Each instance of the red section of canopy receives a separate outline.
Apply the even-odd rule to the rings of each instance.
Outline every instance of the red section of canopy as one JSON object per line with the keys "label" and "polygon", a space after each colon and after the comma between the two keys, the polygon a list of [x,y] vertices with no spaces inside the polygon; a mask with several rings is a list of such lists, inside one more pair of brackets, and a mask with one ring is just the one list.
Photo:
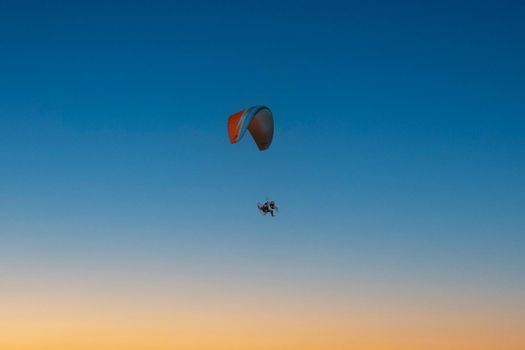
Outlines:
{"label": "red section of canopy", "polygon": [[244,110],[243,110],[231,115],[228,120],[228,133],[230,141],[232,144],[237,142],[238,140],[240,130],[241,126],[239,123],[239,121],[244,112]]}

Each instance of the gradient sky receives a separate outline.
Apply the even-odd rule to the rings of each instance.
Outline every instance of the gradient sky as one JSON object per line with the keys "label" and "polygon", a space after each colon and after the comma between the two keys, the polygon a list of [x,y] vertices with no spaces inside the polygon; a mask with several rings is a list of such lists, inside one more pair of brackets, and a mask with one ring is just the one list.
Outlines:
{"label": "gradient sky", "polygon": [[[520,350],[525,348],[525,5],[519,1],[239,1],[105,2],[5,1],[0,2],[0,348],[12,350],[114,349],[273,350],[376,349]],[[271,149],[260,153],[250,138],[230,146],[225,129],[228,115],[256,103],[271,106],[277,128]],[[282,210],[278,218],[261,217],[254,205],[268,197],[275,199]]]}

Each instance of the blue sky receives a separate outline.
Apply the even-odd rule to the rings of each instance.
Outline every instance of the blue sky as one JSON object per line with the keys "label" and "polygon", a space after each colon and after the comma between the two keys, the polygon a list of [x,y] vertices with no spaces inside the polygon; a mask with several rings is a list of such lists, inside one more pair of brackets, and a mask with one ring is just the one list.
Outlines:
{"label": "blue sky", "polygon": [[[17,265],[24,261],[139,266],[163,262],[170,266],[187,258],[187,265],[222,266],[225,273],[244,264],[277,275],[291,268],[288,278],[309,270],[316,279],[346,280],[356,275],[402,277],[416,284],[435,277],[434,283],[497,284],[514,291],[523,287],[525,209],[525,6],[518,1],[362,2],[142,2],[44,2],[4,1],[0,6],[0,210],[1,256]],[[276,126],[275,142],[267,152],[259,152],[248,136],[238,145],[230,145],[226,133],[227,116],[253,104],[265,104],[273,110]],[[259,216],[255,204],[268,196],[278,201],[282,213],[277,219]]]}

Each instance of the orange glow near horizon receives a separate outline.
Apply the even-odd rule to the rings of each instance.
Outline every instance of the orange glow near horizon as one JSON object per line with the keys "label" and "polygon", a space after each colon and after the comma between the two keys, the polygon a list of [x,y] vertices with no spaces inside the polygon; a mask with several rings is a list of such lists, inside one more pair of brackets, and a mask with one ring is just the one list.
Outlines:
{"label": "orange glow near horizon", "polygon": [[93,350],[178,349],[201,350],[313,350],[322,349],[341,350],[345,349],[454,350],[491,350],[495,349],[520,350],[525,346],[525,325],[522,305],[514,305],[502,300],[480,302],[463,297],[442,299],[437,298],[415,299],[380,291],[353,293],[350,289],[347,295],[332,295],[325,291],[309,291],[289,290],[283,293],[255,292],[249,288],[238,290],[231,286],[224,289],[204,285],[197,288],[172,286],[163,290],[147,287],[126,290],[130,287],[113,285],[109,290],[94,285],[70,287],[49,285],[35,289],[27,285],[9,293],[3,292],[0,301],[0,349],[19,350]]}

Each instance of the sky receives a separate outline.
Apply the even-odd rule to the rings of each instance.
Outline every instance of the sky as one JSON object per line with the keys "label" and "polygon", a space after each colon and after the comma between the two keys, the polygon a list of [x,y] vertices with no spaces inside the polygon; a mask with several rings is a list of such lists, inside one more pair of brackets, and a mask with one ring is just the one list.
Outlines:
{"label": "sky", "polygon": [[[518,1],[146,1],[4,1],[0,2],[0,348],[14,350],[80,349],[299,350],[341,349],[432,350],[524,349],[525,337],[525,5]],[[248,134],[239,144],[230,145],[225,127],[229,114],[259,103],[271,107],[276,123],[271,149],[260,153]],[[281,212],[274,218],[259,215],[255,204],[268,198],[276,200]]]}

